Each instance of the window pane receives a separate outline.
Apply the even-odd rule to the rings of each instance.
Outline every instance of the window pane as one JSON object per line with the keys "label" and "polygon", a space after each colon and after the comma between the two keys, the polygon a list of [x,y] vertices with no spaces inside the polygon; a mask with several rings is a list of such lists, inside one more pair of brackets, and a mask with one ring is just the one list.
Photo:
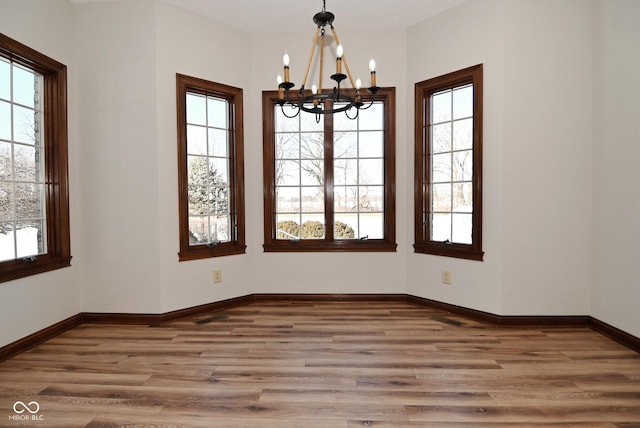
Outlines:
{"label": "window pane", "polygon": [[209,242],[209,231],[208,218],[205,216],[189,216],[189,239],[190,245],[196,245],[203,244]]}
{"label": "window pane", "polygon": [[14,141],[23,143],[34,144],[36,143],[36,127],[35,112],[36,111],[15,105],[13,105],[13,112]]}
{"label": "window pane", "polygon": [[209,153],[210,156],[224,157],[228,157],[228,138],[229,132],[226,130],[211,129],[210,127],[208,131]]}
{"label": "window pane", "polygon": [[432,211],[439,212],[451,212],[451,183],[445,183],[443,184],[434,184],[432,187]]}
{"label": "window pane", "polygon": [[453,152],[453,181],[468,181],[472,180],[473,166],[472,150],[466,150],[459,152]]}
{"label": "window pane", "polygon": [[301,233],[300,231],[301,239],[324,239],[325,235],[324,217],[321,215],[305,214],[301,216],[302,220]]}
{"label": "window pane", "polygon": [[453,120],[464,118],[472,117],[473,113],[473,88],[471,84],[467,86],[454,89],[453,94]]}
{"label": "window pane", "polygon": [[200,156],[188,156],[187,159],[188,176],[189,180],[189,185],[208,185],[210,181],[210,174],[208,162],[206,157]]}
{"label": "window pane", "polygon": [[291,160],[286,160],[284,161],[276,161],[276,185],[282,185],[291,186],[300,185],[300,174],[299,161]]}
{"label": "window pane", "polygon": [[431,240],[441,242],[447,240],[451,241],[451,214],[435,213],[432,216],[432,221]]}
{"label": "window pane", "polygon": [[357,212],[359,203],[358,198],[358,186],[334,186],[334,212]]}
{"label": "window pane", "polygon": [[220,186],[213,186],[208,189],[209,191],[209,204],[211,208],[209,212],[215,214],[220,215],[225,215],[229,214],[229,188]]}
{"label": "window pane", "polygon": [[[11,260],[16,258],[15,245],[15,235],[13,227],[13,223],[0,223],[0,261]],[[3,207],[0,207],[0,214],[2,211]],[[0,188],[0,199],[2,190]]]}
{"label": "window pane", "polygon": [[321,133],[304,133],[300,135],[301,141],[300,148],[301,158],[307,158],[322,159],[324,156],[324,135]]}
{"label": "window pane", "polygon": [[39,163],[36,156],[39,156],[39,150],[36,150],[36,146],[27,146],[18,144],[14,144],[14,179],[20,181],[30,181],[30,182],[42,180],[42,175],[39,168]]}
{"label": "window pane", "polygon": [[451,120],[451,92],[452,91],[448,90],[437,94],[434,94],[431,98],[431,123],[438,123]]}
{"label": "window pane", "polygon": [[0,141],[0,180],[10,180],[12,176],[12,152],[11,154],[12,146],[10,143]]}
{"label": "window pane", "polygon": [[27,106],[31,108],[35,108],[35,102],[37,95],[36,91],[38,82],[36,75],[34,75],[32,71],[27,70],[21,67],[14,65],[13,68],[13,102]]}
{"label": "window pane", "polygon": [[466,119],[453,122],[453,150],[457,150],[472,149],[473,140],[472,136],[473,130],[473,119]]}
{"label": "window pane", "polygon": [[324,181],[324,159],[315,159],[313,160],[306,160],[300,161],[301,175],[301,185],[323,185]]}
{"label": "window pane", "polygon": [[0,139],[11,140],[11,106],[8,102],[0,101]]}
{"label": "window pane", "polygon": [[[287,117],[283,114],[282,109],[278,106],[274,106],[275,118],[275,128],[276,132],[298,131],[300,127],[300,121],[296,118],[291,119]],[[293,109],[289,106],[283,108],[284,110],[289,117],[295,115],[297,110]],[[302,112],[299,117],[305,115]]]}
{"label": "window pane", "polygon": [[472,243],[472,214],[453,214],[452,235],[452,241],[457,243],[468,244]]}
{"label": "window pane", "polygon": [[46,253],[45,244],[45,236],[44,221],[34,221],[17,230],[15,235],[16,239],[17,253],[17,257],[19,258]]}
{"label": "window pane", "polygon": [[457,183],[453,184],[453,204],[452,211],[457,212],[473,212],[473,190],[471,181],[466,183]]}
{"label": "window pane", "polygon": [[384,137],[383,131],[370,131],[366,132],[361,132],[359,135],[359,157],[371,157],[382,158],[384,155],[384,145],[383,141]]}
{"label": "window pane", "polygon": [[334,229],[334,239],[356,239],[357,215],[343,214],[336,214],[336,219]]}
{"label": "window pane", "polygon": [[[300,117],[300,131],[306,132],[311,131],[322,132],[324,128],[324,117],[320,115],[320,121],[316,122],[317,117],[313,114],[302,112],[299,117]],[[296,119],[292,120],[295,121]]]}
{"label": "window pane", "polygon": [[361,110],[358,117],[359,125],[359,130],[379,130],[383,129],[384,117],[383,119],[384,108],[383,104],[379,102],[375,102],[372,106],[365,110]]}
{"label": "window pane", "polygon": [[[348,119],[344,113],[339,114],[333,114],[334,126],[334,131],[356,131],[358,128],[358,123],[356,120],[352,120]],[[350,116],[352,116],[356,113],[352,114],[349,112]]]}
{"label": "window pane", "polygon": [[383,212],[384,204],[384,190],[383,186],[361,186],[359,190],[359,207],[360,211],[373,212]]}
{"label": "window pane", "polygon": [[431,128],[432,132],[432,153],[438,153],[450,151],[452,146],[451,141],[451,123],[443,123],[445,124],[435,125]]}
{"label": "window pane", "polygon": [[0,58],[0,99],[10,100],[10,65],[8,61],[1,57]]}
{"label": "window pane", "polygon": [[357,155],[358,139],[357,133],[353,132],[335,132],[334,135],[334,159],[345,158],[355,158]]}
{"label": "window pane", "polygon": [[206,112],[206,96],[189,93],[186,96],[186,119],[188,124],[206,125],[206,121],[207,117]]}
{"label": "window pane", "polygon": [[300,156],[299,133],[282,133],[280,134],[276,134],[276,144],[275,149],[276,155],[276,159],[298,159]]}
{"label": "window pane", "polygon": [[431,180],[435,183],[440,182],[447,182],[451,181],[452,174],[451,161],[451,153],[444,153],[446,154],[432,155],[432,176]]}
{"label": "window pane", "polygon": [[215,98],[207,97],[207,112],[208,126],[212,127],[228,129],[227,118],[227,111],[228,105],[226,100]]}
{"label": "window pane", "polygon": [[25,219],[39,219],[44,218],[44,205],[43,201],[44,191],[44,185],[40,184],[24,183],[17,183],[14,187],[15,191],[14,194],[16,217],[18,220]]}
{"label": "window pane", "polygon": [[223,185],[228,185],[229,183],[228,160],[225,158],[210,158],[209,163],[209,167],[211,172],[209,177],[210,183],[218,186]]}
{"label": "window pane", "polygon": [[360,229],[359,238],[367,237],[369,239],[382,239],[384,236],[384,217],[382,213],[376,213],[374,214],[361,214],[359,217]]}
{"label": "window pane", "polygon": [[286,240],[295,239],[300,239],[300,225],[298,221],[299,219],[298,215],[277,215],[276,218],[277,222],[276,231],[276,239],[282,239]]}
{"label": "window pane", "polygon": [[335,217],[336,225],[334,228],[334,237],[338,239],[356,239],[360,237],[358,229],[358,214],[336,213]]}
{"label": "window pane", "polygon": [[210,242],[228,242],[230,239],[230,217],[227,215],[219,216],[215,216],[209,217],[209,238]]}
{"label": "window pane", "polygon": [[383,163],[383,159],[367,159],[359,161],[359,179],[360,184],[378,184],[382,185],[384,182]]}
{"label": "window pane", "polygon": [[9,221],[15,219],[14,210],[14,196],[13,187],[12,183],[0,182],[0,221]]}
{"label": "window pane", "polygon": [[208,191],[208,187],[204,186],[196,185],[188,185],[189,214],[196,215],[208,214],[210,211]]}
{"label": "window pane", "polygon": [[276,187],[276,213],[296,213],[300,211],[300,187]]}
{"label": "window pane", "polygon": [[334,160],[334,185],[342,185],[357,184],[357,159],[347,159],[343,160]]}
{"label": "window pane", "polygon": [[201,126],[187,125],[187,153],[197,155],[207,155],[207,149],[206,128]]}
{"label": "window pane", "polygon": [[314,212],[316,213],[324,211],[324,187],[301,187],[301,212]]}

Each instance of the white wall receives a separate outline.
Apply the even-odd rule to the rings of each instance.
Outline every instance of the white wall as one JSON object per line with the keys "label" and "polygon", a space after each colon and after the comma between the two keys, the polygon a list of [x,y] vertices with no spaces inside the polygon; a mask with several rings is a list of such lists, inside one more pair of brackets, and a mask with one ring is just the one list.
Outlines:
{"label": "white wall", "polygon": [[[504,315],[568,315],[588,313],[590,280],[591,136],[591,4],[589,0],[568,2],[519,0],[507,1],[480,0],[466,3],[411,28],[409,34],[409,84],[478,63],[484,63],[483,230],[485,261],[481,263],[420,255],[409,256],[409,293]],[[453,286],[441,286],[440,273],[444,269],[452,270]]]}
{"label": "white wall", "polygon": [[139,0],[127,2],[88,3],[75,6],[75,43],[78,73],[78,124],[82,186],[78,193],[82,223],[82,251],[77,253],[81,271],[83,310],[89,312],[145,312],[156,313],[161,311],[159,288],[160,279],[158,222],[159,198],[158,142],[156,124],[155,1]]}
{"label": "white wall", "polygon": [[[252,247],[245,254],[191,261],[178,262],[179,239],[178,228],[176,91],[176,72],[242,88],[245,106],[244,123],[246,130],[260,126],[260,121],[247,115],[247,99],[251,92],[249,62],[251,55],[249,36],[228,26],[160,2],[156,9],[156,35],[157,153],[157,160],[160,173],[156,186],[159,202],[157,214],[158,223],[159,251],[158,258],[161,287],[160,291],[162,312],[193,306],[253,293],[253,261],[255,255]],[[246,167],[245,180],[248,186],[261,181],[260,172]],[[245,157],[255,157],[254,142],[245,136]],[[247,212],[257,211],[260,201],[246,197]],[[223,283],[213,285],[212,281],[213,269],[222,269]],[[247,234],[249,243],[256,242],[255,234]]]}
{"label": "white wall", "polygon": [[504,2],[504,22],[503,139],[502,204],[499,208],[502,213],[501,239],[503,243],[502,272],[503,297],[501,313],[507,315],[582,315],[589,312],[590,256],[591,240],[592,78],[592,63],[591,0],[556,1],[552,0],[511,0]]}
{"label": "white wall", "polygon": [[[76,279],[78,271],[78,260],[74,257],[71,267],[0,284],[0,347],[81,312],[80,297]],[[44,2],[33,0],[0,0],[0,32],[66,65],[68,76],[68,98],[72,100],[75,93],[75,81],[77,76],[75,72],[72,46],[73,34],[72,28],[73,10],[70,4],[65,0],[55,0]],[[74,256],[79,248],[78,205],[79,177],[77,165],[78,147],[75,126],[77,122],[75,105],[70,101],[68,109],[69,133],[69,163],[71,234],[71,249]]]}
{"label": "white wall", "polygon": [[[483,63],[483,84],[484,92],[483,113],[484,117],[483,156],[483,248],[485,253],[484,262],[463,260],[415,253],[408,254],[408,274],[407,289],[409,294],[494,313],[502,313],[502,238],[501,226],[503,219],[502,209],[503,167],[503,80],[505,60],[503,50],[503,5],[502,1],[480,0],[465,3],[409,28],[407,39],[407,90],[410,94],[406,126],[409,139],[413,145],[413,104],[415,83],[450,72],[478,64]],[[406,168],[402,168],[404,186],[413,191],[413,155]],[[409,243],[413,243],[413,197],[409,203],[406,220]],[[452,285],[445,286],[441,284],[441,270],[449,270],[452,274]]]}
{"label": "white wall", "polygon": [[637,164],[640,159],[640,107],[638,103],[640,58],[637,51],[640,44],[640,2],[633,0],[596,1],[594,11],[594,35],[595,93],[593,179],[593,289],[591,305],[591,315],[640,338],[640,235],[640,169]]}

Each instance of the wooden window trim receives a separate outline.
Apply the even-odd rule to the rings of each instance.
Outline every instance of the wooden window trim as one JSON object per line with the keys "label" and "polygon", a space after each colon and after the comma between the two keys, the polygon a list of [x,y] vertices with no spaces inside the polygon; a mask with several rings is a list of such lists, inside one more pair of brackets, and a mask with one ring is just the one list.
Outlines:
{"label": "wooden window trim", "polygon": [[67,70],[66,66],[27,46],[0,33],[0,55],[10,59],[43,75],[44,144],[45,164],[45,193],[47,236],[47,252],[32,259],[16,259],[0,262],[0,283],[71,266],[68,172],[68,135],[67,112]]}
{"label": "wooden window trim", "polygon": [[[245,221],[244,180],[243,109],[243,89],[181,74],[176,74],[178,153],[179,221],[179,232],[180,250],[178,254],[180,261],[192,260],[246,253]],[[188,189],[187,154],[186,113],[186,92],[192,92],[219,97],[227,100],[232,107],[231,118],[233,125],[231,143],[229,148],[230,164],[229,176],[230,180],[230,200],[232,223],[235,225],[231,240],[227,242],[222,242],[212,246],[204,245],[190,245],[189,236]]]}
{"label": "wooden window trim", "polygon": [[[395,206],[395,183],[396,177],[395,152],[396,119],[395,88],[387,87],[378,92],[372,99],[385,102],[384,119],[385,124],[384,135],[385,144],[384,149],[384,174],[385,178],[384,193],[385,200],[384,215],[384,238],[360,240],[356,239],[334,240],[332,237],[333,223],[327,225],[326,235],[330,238],[323,240],[296,240],[292,241],[276,239],[275,160],[275,135],[273,110],[278,98],[278,91],[263,91],[263,185],[264,207],[264,242],[263,247],[265,252],[393,252],[397,250],[395,225],[396,221]],[[325,154],[327,158],[333,155],[332,144],[325,142]],[[325,183],[332,191],[333,187],[332,174]],[[326,115],[325,119],[332,128],[332,115]],[[332,192],[329,192],[330,203],[328,207],[332,206]]]}
{"label": "wooden window trim", "polygon": [[[483,68],[482,63],[474,66],[420,82],[415,84],[415,126],[414,133],[415,137],[414,192],[414,235],[415,239],[414,252],[450,257],[482,261],[484,254],[482,247],[482,131],[483,118],[482,114],[483,94]],[[474,85],[473,115],[473,199],[472,236],[472,244],[448,243],[430,240],[428,208],[430,204],[430,166],[428,160],[430,153],[430,145],[428,131],[429,105],[428,100],[431,95],[440,91],[470,83]]]}

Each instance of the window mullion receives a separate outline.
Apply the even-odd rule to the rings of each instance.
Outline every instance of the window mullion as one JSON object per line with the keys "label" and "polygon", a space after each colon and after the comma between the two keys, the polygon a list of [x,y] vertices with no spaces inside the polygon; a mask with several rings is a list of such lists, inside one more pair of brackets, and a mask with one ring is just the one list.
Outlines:
{"label": "window mullion", "polygon": [[[334,211],[335,204],[334,197],[334,159],[333,140],[334,136],[333,129],[333,115],[325,115],[324,120],[324,193],[325,215],[325,241],[333,243],[335,234],[334,227],[335,216]],[[325,108],[330,108],[333,106],[328,106]]]}

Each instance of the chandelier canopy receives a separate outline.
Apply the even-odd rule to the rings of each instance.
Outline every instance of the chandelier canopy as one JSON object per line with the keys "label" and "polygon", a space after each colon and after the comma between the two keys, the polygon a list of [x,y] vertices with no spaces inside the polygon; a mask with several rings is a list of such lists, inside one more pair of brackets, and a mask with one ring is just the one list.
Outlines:
{"label": "chandelier canopy", "polygon": [[[323,0],[322,11],[315,14],[313,20],[317,27],[304,77],[296,95],[292,95],[291,89],[296,85],[290,79],[290,57],[286,51],[283,57],[284,69],[284,78],[279,74],[277,78],[278,88],[278,102],[284,115],[291,118],[296,116],[302,111],[315,114],[317,122],[322,115],[344,112],[349,119],[357,118],[359,111],[370,107],[374,103],[372,98],[366,108],[363,99],[367,97],[361,93],[361,83],[360,78],[354,81],[341,44],[333,24],[335,18],[334,14],[326,10],[326,0]],[[335,73],[329,77],[336,83],[332,90],[323,91],[322,80],[323,74],[325,39],[325,28],[329,25],[336,47],[336,60]],[[318,77],[319,87],[314,82],[310,90],[305,87],[318,45]],[[370,77],[370,85],[367,89],[368,94],[375,95],[381,88],[376,85],[375,61],[372,57],[369,63]],[[350,82],[352,91],[346,91],[340,86],[347,78]],[[294,113],[288,115],[285,111],[285,106],[290,106]],[[330,107],[325,104],[325,100],[332,100]]]}

